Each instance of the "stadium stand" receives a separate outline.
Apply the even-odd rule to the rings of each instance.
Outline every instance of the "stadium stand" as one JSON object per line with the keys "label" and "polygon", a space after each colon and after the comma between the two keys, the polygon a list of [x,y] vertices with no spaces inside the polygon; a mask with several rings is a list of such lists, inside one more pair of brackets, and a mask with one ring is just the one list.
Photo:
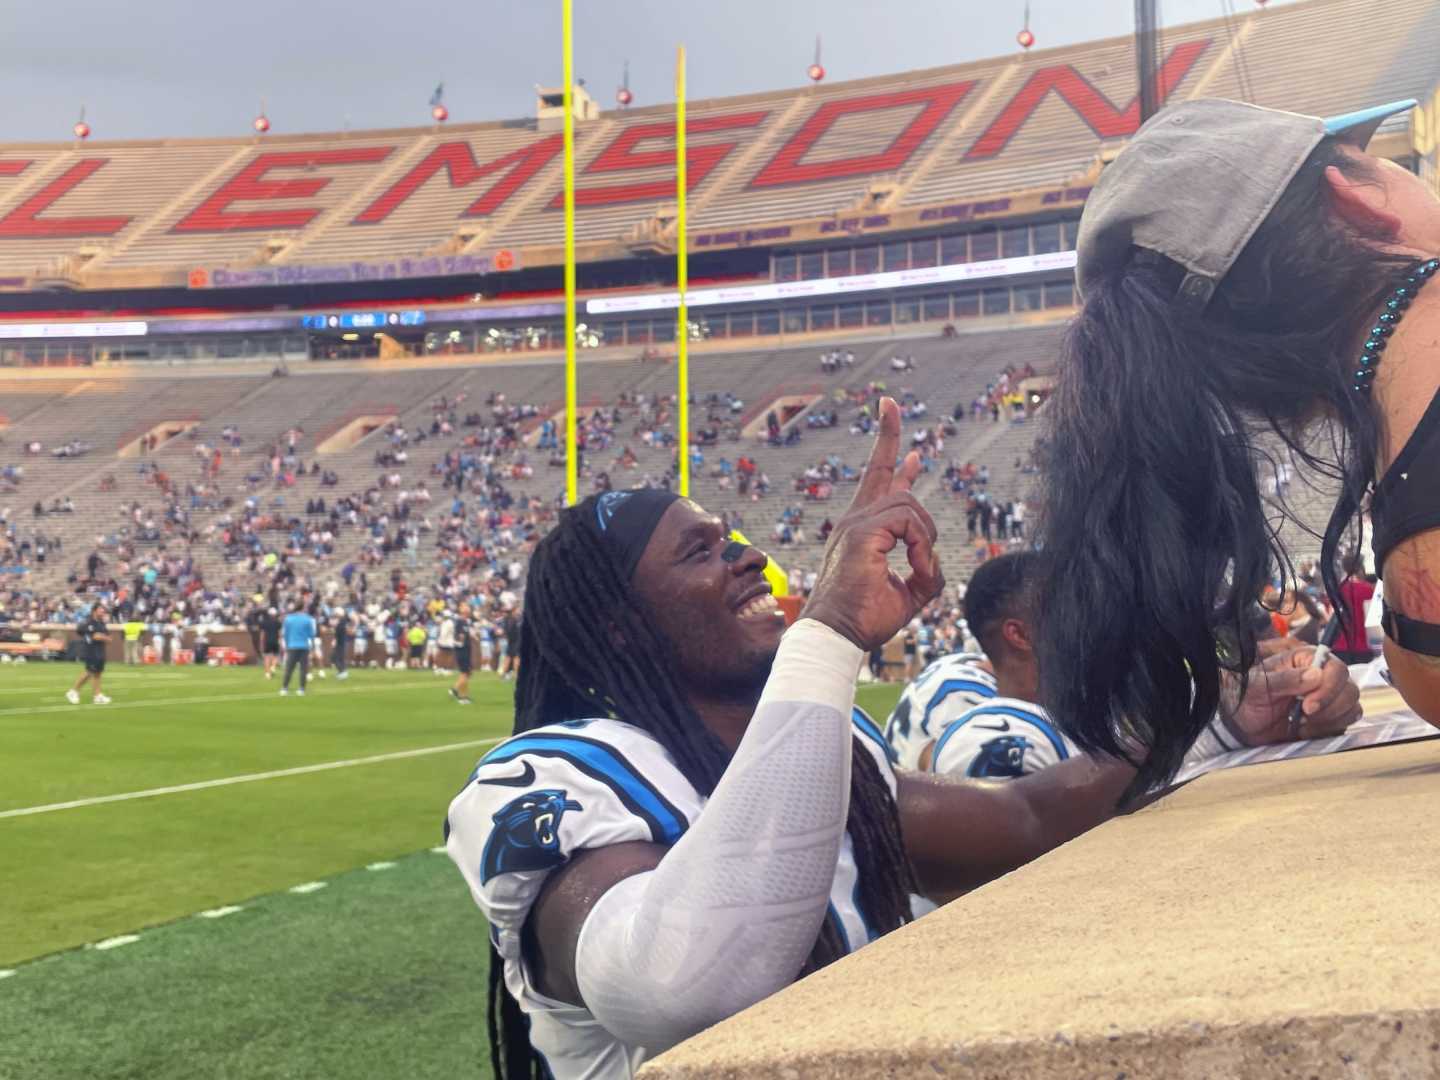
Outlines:
{"label": "stadium stand", "polygon": [[[7,509],[9,579],[39,593],[63,592],[92,549],[183,552],[208,583],[251,572],[250,537],[320,575],[345,562],[405,571],[423,588],[446,571],[439,558],[411,568],[403,550],[416,505],[427,550],[457,538],[442,520],[443,484],[462,451],[486,457],[492,483],[467,492],[467,536],[518,551],[554,511],[563,474],[544,425],[564,420],[557,295],[559,136],[542,111],[535,118],[412,129],[212,139],[0,145],[0,365],[94,365],[65,379],[34,371],[0,379],[0,509]],[[691,244],[701,288],[738,282],[735,301],[692,307],[692,433],[708,432],[695,451],[693,494],[767,546],[799,579],[819,561],[821,523],[839,512],[865,450],[863,411],[883,387],[907,406],[906,438],[926,455],[919,491],[942,521],[942,557],[957,582],[985,555],[973,499],[982,490],[997,510],[1018,499],[1038,511],[1032,450],[1057,339],[1074,301],[1069,255],[1088,185],[1139,122],[1129,37],[881,77],[690,103]],[[590,273],[581,382],[586,485],[668,482],[674,451],[674,319],[658,293],[673,281],[673,113],[663,105],[604,113],[578,124],[578,231],[582,274]],[[1440,73],[1440,10],[1426,0],[1387,4],[1387,34],[1371,34],[1366,0],[1310,0],[1167,30],[1161,48],[1161,98],[1227,95],[1301,111],[1334,112],[1405,95],[1430,99]],[[1298,561],[1311,555],[1330,489],[1294,468],[1275,489],[1295,510],[1275,519]],[[1433,178],[1436,147],[1425,111],[1387,124],[1373,148]],[[365,508],[353,524],[295,509],[350,496]],[[1041,376],[1035,399],[1001,400],[1030,372]],[[862,274],[914,271],[914,284],[862,280]],[[826,372],[819,356],[837,351],[855,359]],[[764,437],[773,410],[779,438]]]}
{"label": "stadium stand", "polygon": [[[554,264],[559,235],[559,138],[532,118],[424,129],[222,139],[0,146],[0,272],[39,277],[63,272],[82,282],[144,269],[181,280],[195,267],[325,264],[367,258],[508,251],[522,265]],[[771,240],[824,235],[803,223],[916,211],[916,216],[867,224],[869,230],[1006,213],[1010,205],[963,209],[953,201],[1084,185],[1103,156],[1137,126],[1129,39],[1114,39],[893,76],[691,103],[691,174],[696,245],[733,248],[753,241],[722,230],[765,228]],[[1171,99],[1205,95],[1242,97],[1272,107],[1329,112],[1427,91],[1440,15],[1424,0],[1387,3],[1385,35],[1359,32],[1371,8],[1364,0],[1312,1],[1175,28],[1165,34],[1161,87]],[[580,126],[578,222],[584,257],[615,256],[673,201],[668,153],[674,125],[667,105],[604,113]],[[1309,56],[1345,56],[1344,64],[1309,63],[1289,46],[1303,38]],[[1403,120],[1384,130],[1402,136]]]}
{"label": "stadium stand", "polygon": [[[488,403],[500,394],[508,404],[533,404],[534,414],[518,426],[531,443],[542,420],[563,417],[563,369],[549,361],[472,368],[454,366],[419,370],[324,370],[283,377],[268,375],[93,377],[6,385],[0,408],[9,417],[0,464],[22,466],[24,477],[5,498],[12,523],[60,541],[61,554],[32,567],[25,585],[38,591],[63,590],[65,576],[79,566],[98,535],[114,546],[120,507],[139,503],[157,517],[161,498],[153,472],[164,472],[189,512],[189,531],[206,538],[232,507],[253,495],[264,508],[291,510],[311,498],[365,489],[380,473],[398,473],[406,490],[425,482],[435,494],[444,456],[463,447],[466,415],[478,410],[489,424]],[[786,505],[804,505],[813,524],[808,540],[776,555],[778,561],[809,569],[819,560],[818,518],[839,511],[849,493],[841,482],[829,501],[806,500],[793,486],[806,467],[829,458],[858,469],[869,441],[850,429],[860,405],[835,406],[839,422],[833,428],[809,429],[803,412],[786,425],[800,434],[791,446],[738,437],[738,429],[765,415],[778,397],[818,395],[811,409],[831,407],[835,390],[848,387],[873,404],[864,388],[882,384],[911,401],[927,401],[928,415],[906,425],[909,431],[933,427],[995,382],[1005,366],[1044,358],[1053,329],[900,343],[857,343],[855,365],[833,376],[821,373],[817,349],[706,355],[696,361],[692,383],[695,428],[704,427],[707,398],[740,400],[741,411],[720,410],[728,436],[701,450],[706,462],[695,470],[694,495],[706,505],[743,522],[764,543]],[[620,360],[585,365],[582,420],[598,408],[621,411],[613,433],[587,455],[587,486],[607,472],[613,484],[668,481],[674,449],[644,440],[637,395],[667,410],[654,428],[673,445],[674,368],[653,362]],[[987,448],[995,489],[1018,490],[1022,480],[1001,456],[1022,451],[1032,435],[1023,424],[993,423],[963,419],[949,444],[929,465],[935,483],[948,460],[966,461]],[[428,437],[408,445],[404,467],[381,467],[374,456],[387,445],[385,430],[374,430],[348,445],[320,453],[320,445],[355,417],[374,417]],[[549,507],[564,475],[543,450],[521,445],[508,463],[531,467],[518,490]],[[722,457],[734,460],[745,454],[771,479],[766,496],[741,495],[710,473]],[[269,457],[293,433],[296,458],[340,477],[333,488],[308,472],[290,484],[273,479]],[[211,582],[234,573],[236,566],[212,540],[181,545]],[[74,499],[76,512],[29,520],[28,506],[60,497]],[[359,535],[340,537],[327,564],[342,564],[361,555]],[[456,425],[449,437],[428,434],[442,396]],[[964,502],[944,500],[950,533],[962,533]],[[53,451],[78,439],[92,446],[83,455],[56,457]],[[165,437],[153,450],[135,451],[134,441],[154,431]],[[897,374],[889,365],[900,355],[913,356],[915,371]],[[429,584],[440,564],[417,567],[416,584]],[[946,554],[962,565],[971,555],[958,539]],[[216,448],[222,452],[218,475],[206,475]],[[626,448],[633,453],[633,467],[618,464]],[[225,432],[238,433],[238,450],[227,445]]]}

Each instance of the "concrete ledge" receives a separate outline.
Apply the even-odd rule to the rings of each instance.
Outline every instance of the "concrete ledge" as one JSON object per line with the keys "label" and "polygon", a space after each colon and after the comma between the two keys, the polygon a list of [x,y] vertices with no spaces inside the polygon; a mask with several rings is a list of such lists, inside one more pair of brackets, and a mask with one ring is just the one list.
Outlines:
{"label": "concrete ledge", "polygon": [[1440,844],[1432,834],[1440,799],[1440,742],[1428,741],[1252,767],[1207,776],[1136,815],[1114,821],[662,1055],[641,1072],[644,1078],[854,1077],[945,1076],[999,1078],[1098,1077],[1414,1077],[1440,1075]]}

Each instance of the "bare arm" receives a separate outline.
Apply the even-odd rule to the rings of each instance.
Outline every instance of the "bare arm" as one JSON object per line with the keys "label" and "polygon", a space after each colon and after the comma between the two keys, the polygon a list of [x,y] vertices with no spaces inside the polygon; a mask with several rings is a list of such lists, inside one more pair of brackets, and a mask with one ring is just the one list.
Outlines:
{"label": "bare arm", "polygon": [[[1440,625],[1440,531],[1430,531],[1403,541],[1388,557],[1384,568],[1385,598],[1389,608],[1413,619]],[[1410,707],[1428,722],[1440,726],[1440,658],[1404,649],[1386,637],[1385,656],[1395,684]]]}
{"label": "bare arm", "polygon": [[1112,817],[1136,770],[1126,763],[1081,757],[1012,781],[982,781],[908,772],[900,772],[897,799],[907,852],[926,896],[945,900],[995,879]]}
{"label": "bare arm", "polygon": [[623,843],[581,852],[562,869],[551,875],[532,908],[524,930],[524,955],[536,987],[549,997],[572,1004],[583,1003],[574,970],[581,926],[597,901],[614,885],[636,874],[652,870],[659,865],[667,849],[661,845],[645,843]]}
{"label": "bare arm", "polygon": [[[946,899],[998,877],[1114,816],[1136,771],[1127,763],[1108,758],[1076,757],[1012,781],[979,781],[929,773],[900,772],[898,800],[906,848],[926,896]],[[1288,719],[1294,701],[1304,702],[1300,736],[1311,739],[1342,731],[1360,715],[1359,693],[1343,664],[1334,659],[1321,671],[1309,667],[1315,649],[1284,640],[1262,644],[1261,664],[1252,672],[1245,696],[1231,707],[1226,722],[1234,742],[1252,746],[1295,738]],[[922,766],[928,768],[933,742],[922,756]]]}

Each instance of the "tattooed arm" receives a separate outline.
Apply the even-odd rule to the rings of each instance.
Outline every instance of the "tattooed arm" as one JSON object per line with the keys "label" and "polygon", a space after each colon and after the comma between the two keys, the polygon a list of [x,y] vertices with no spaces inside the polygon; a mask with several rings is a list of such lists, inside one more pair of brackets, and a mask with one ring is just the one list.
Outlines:
{"label": "tattooed arm", "polygon": [[[1391,609],[1413,619],[1440,624],[1440,531],[1431,531],[1411,538],[1398,546],[1387,558],[1385,568],[1385,599]],[[1440,657],[1433,657],[1403,649],[1387,638],[1385,644],[1385,656],[1395,684],[1412,709],[1430,723],[1440,726]]]}

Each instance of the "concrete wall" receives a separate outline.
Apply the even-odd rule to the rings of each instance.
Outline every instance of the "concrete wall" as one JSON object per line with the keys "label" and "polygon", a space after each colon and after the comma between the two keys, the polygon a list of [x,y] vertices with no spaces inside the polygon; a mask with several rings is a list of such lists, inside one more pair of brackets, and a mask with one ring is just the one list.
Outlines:
{"label": "concrete wall", "polygon": [[1426,741],[1210,774],[1129,818],[1117,819],[683,1044],[645,1067],[645,1080],[834,1077],[1134,1078],[1143,1077],[1416,1077],[1440,1075],[1440,847],[1432,832],[1440,802],[1440,741]]}

